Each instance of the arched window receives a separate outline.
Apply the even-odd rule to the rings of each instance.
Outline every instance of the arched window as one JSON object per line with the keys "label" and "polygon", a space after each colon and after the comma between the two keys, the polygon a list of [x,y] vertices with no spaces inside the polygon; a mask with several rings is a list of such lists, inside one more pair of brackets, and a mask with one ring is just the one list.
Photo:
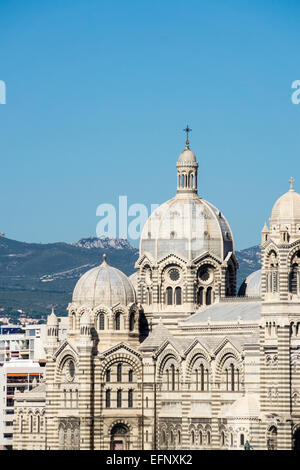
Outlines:
{"label": "arched window", "polygon": [[191,432],[191,444],[194,445],[195,443],[195,434],[193,430]]}
{"label": "arched window", "polygon": [[133,381],[133,371],[131,368],[128,373],[128,381],[131,382]]}
{"label": "arched window", "polygon": [[115,315],[115,330],[120,330],[121,317],[121,313],[119,312],[118,311]]}
{"label": "arched window", "polygon": [[110,382],[111,373],[110,369],[107,369],[105,375],[106,382]]}
{"label": "arched window", "polygon": [[267,449],[270,450],[277,450],[277,429],[275,426],[271,426],[268,432],[267,439]]}
{"label": "arched window", "polygon": [[104,330],[105,324],[105,318],[104,313],[100,313],[99,318],[99,330]]}
{"label": "arched window", "polygon": [[177,439],[179,446],[181,443],[181,435],[180,430],[178,430]]}
{"label": "arched window", "polygon": [[135,319],[135,315],[134,312],[132,312],[130,313],[129,326],[129,330],[132,331],[134,330]]}
{"label": "arched window", "polygon": [[172,364],[170,368],[171,374],[171,390],[174,391],[175,391],[175,366]]}
{"label": "arched window", "polygon": [[203,445],[203,434],[201,430],[199,432],[199,444],[202,445]]}
{"label": "arched window", "polygon": [[205,387],[204,382],[204,367],[202,363],[200,366],[200,377],[201,391],[204,391],[205,388],[203,387]]}
{"label": "arched window", "polygon": [[121,408],[122,406],[122,390],[120,389],[118,390],[117,391],[117,408]]}
{"label": "arched window", "polygon": [[223,430],[221,433],[221,445],[222,447],[225,446],[225,434]]}
{"label": "arched window", "polygon": [[167,287],[166,292],[167,301],[167,305],[172,305],[173,303],[173,289],[171,287]]}
{"label": "arched window", "polygon": [[208,287],[206,293],[206,305],[210,305],[212,302],[212,287]]}
{"label": "arched window", "polygon": [[234,368],[234,364],[230,364],[231,381],[231,390],[234,391],[235,389],[235,379]]}
{"label": "arched window", "polygon": [[211,443],[211,435],[210,431],[207,431],[207,445],[210,445]]}
{"label": "arched window", "polygon": [[111,392],[109,388],[107,391],[106,389],[105,396],[106,408],[110,408],[111,404]]}
{"label": "arched window", "polygon": [[240,437],[240,445],[244,445],[245,440],[244,435],[245,434],[241,434]]}
{"label": "arched window", "polygon": [[30,416],[30,432],[33,433],[33,417],[31,413]]}
{"label": "arched window", "polygon": [[297,294],[298,290],[298,265],[294,264],[291,269],[291,271],[289,277],[289,289],[290,293],[295,294]]}
{"label": "arched window", "polygon": [[182,292],[180,287],[176,287],[175,290],[175,304],[177,305],[181,305],[182,303]]}
{"label": "arched window", "polygon": [[230,437],[230,444],[232,448],[234,443],[233,435],[231,432]]}
{"label": "arched window", "polygon": [[132,408],[133,406],[133,389],[130,389],[128,392],[128,408]]}
{"label": "arched window", "polygon": [[203,291],[204,291],[203,287],[201,287],[198,289],[197,296],[197,304],[199,305],[203,305]]}
{"label": "arched window", "polygon": [[37,433],[40,433],[40,415],[38,415],[37,418]]}
{"label": "arched window", "polygon": [[122,365],[120,362],[117,366],[117,381],[120,382],[122,381]]}

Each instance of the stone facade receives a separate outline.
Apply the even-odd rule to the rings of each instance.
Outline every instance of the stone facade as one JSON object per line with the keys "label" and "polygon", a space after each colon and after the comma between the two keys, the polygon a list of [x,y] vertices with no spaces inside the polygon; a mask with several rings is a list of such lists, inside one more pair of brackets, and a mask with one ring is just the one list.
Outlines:
{"label": "stone facade", "polygon": [[[261,283],[247,295],[247,279],[244,284],[244,297],[236,296],[236,273],[238,266],[234,253],[233,237],[228,223],[221,212],[197,195],[197,178],[198,164],[187,140],[186,149],[180,154],[177,166],[177,195],[159,208],[151,215],[143,231],[135,274],[129,279],[106,262],[83,275],[75,287],[72,302],[69,306],[69,327],[67,339],[60,343],[58,339],[58,322],[53,312],[48,319],[46,378],[44,383],[31,391],[16,397],[16,418],[14,424],[14,449],[35,449],[37,444],[45,449],[132,449],[242,449],[250,443],[253,449],[292,449],[300,446],[300,196],[292,188],[277,201],[273,209],[269,228],[265,225],[262,234],[262,260]],[[30,427],[28,411],[33,410],[43,418],[39,426]]]}

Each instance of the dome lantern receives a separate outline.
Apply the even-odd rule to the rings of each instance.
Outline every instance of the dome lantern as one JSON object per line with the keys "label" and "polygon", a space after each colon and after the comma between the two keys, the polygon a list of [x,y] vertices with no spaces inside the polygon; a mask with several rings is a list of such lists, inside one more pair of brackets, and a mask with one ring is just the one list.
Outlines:
{"label": "dome lantern", "polygon": [[179,155],[178,161],[176,165],[177,169],[177,193],[197,193],[197,177],[198,165],[195,154],[191,150],[189,146],[189,142],[188,135],[191,130],[187,124],[187,128],[183,130],[187,133],[186,143],[186,147],[183,152]]}

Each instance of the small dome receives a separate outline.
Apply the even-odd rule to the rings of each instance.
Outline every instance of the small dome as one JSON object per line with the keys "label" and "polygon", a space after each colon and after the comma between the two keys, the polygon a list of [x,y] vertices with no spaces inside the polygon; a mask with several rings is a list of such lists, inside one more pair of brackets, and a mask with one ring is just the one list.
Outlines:
{"label": "small dome", "polygon": [[261,295],[261,271],[260,269],[256,271],[255,271],[248,276],[243,282],[240,287],[238,294],[238,296],[256,297],[260,297]]}
{"label": "small dome", "polygon": [[136,298],[134,287],[131,282],[123,272],[107,264],[104,254],[104,260],[102,264],[86,272],[78,281],[74,289],[72,302],[76,304],[85,306],[91,308],[101,304],[106,306],[111,307],[119,303],[123,305],[128,305],[134,303]]}
{"label": "small dome", "polygon": [[289,191],[281,196],[276,202],[273,207],[271,216],[270,221],[271,225],[273,223],[281,224],[280,223],[296,222],[300,222],[300,194],[298,193],[291,187]]}
{"label": "small dome", "polygon": [[178,162],[183,163],[187,162],[188,163],[195,163],[196,161],[196,157],[194,153],[188,148],[186,148],[179,156]]}
{"label": "small dome", "polygon": [[50,326],[58,326],[58,319],[54,312],[54,310],[52,307],[52,311],[50,315],[48,316],[47,321],[47,325]]}

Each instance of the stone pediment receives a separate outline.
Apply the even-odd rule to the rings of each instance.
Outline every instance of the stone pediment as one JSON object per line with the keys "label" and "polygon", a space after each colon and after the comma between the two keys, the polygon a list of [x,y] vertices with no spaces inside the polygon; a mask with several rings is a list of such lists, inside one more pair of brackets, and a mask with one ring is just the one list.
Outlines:
{"label": "stone pediment", "polygon": [[214,355],[216,355],[224,348],[229,346],[239,354],[241,353],[241,350],[236,346],[232,340],[226,337],[222,339],[218,345],[214,350]]}
{"label": "stone pediment", "polygon": [[184,352],[184,353],[183,357],[186,358],[190,352],[198,346],[202,349],[210,356],[211,352],[199,339],[200,338],[196,338],[188,347]]}
{"label": "stone pediment", "polygon": [[205,250],[207,251],[202,252],[202,253],[192,260],[191,264],[193,265],[197,265],[198,264],[203,260],[207,258],[209,258],[213,260],[219,264],[223,263],[222,262],[221,258],[220,258],[214,254],[213,254],[209,251]]}
{"label": "stone pediment", "polygon": [[143,254],[140,258],[139,257],[135,264],[135,268],[137,268],[141,266],[145,261],[149,263],[149,264],[153,266],[154,262],[154,260],[150,253],[145,253],[147,254]]}
{"label": "stone pediment", "polygon": [[67,339],[63,341],[63,342],[54,353],[53,355],[53,359],[56,360],[59,355],[64,351],[69,350],[76,356],[78,357],[78,352],[77,348],[71,339]]}
{"label": "stone pediment", "polygon": [[158,349],[154,355],[152,357],[156,359],[168,346],[172,346],[171,347],[176,354],[177,355],[181,356],[182,352],[172,340],[168,339],[166,339]]}
{"label": "stone pediment", "polygon": [[120,353],[125,352],[123,353],[128,353],[128,352],[134,355],[140,359],[142,359],[142,355],[137,351],[127,344],[123,342],[120,343],[110,348],[98,355],[99,360],[103,360],[105,359],[109,356],[116,353],[116,352]]}

